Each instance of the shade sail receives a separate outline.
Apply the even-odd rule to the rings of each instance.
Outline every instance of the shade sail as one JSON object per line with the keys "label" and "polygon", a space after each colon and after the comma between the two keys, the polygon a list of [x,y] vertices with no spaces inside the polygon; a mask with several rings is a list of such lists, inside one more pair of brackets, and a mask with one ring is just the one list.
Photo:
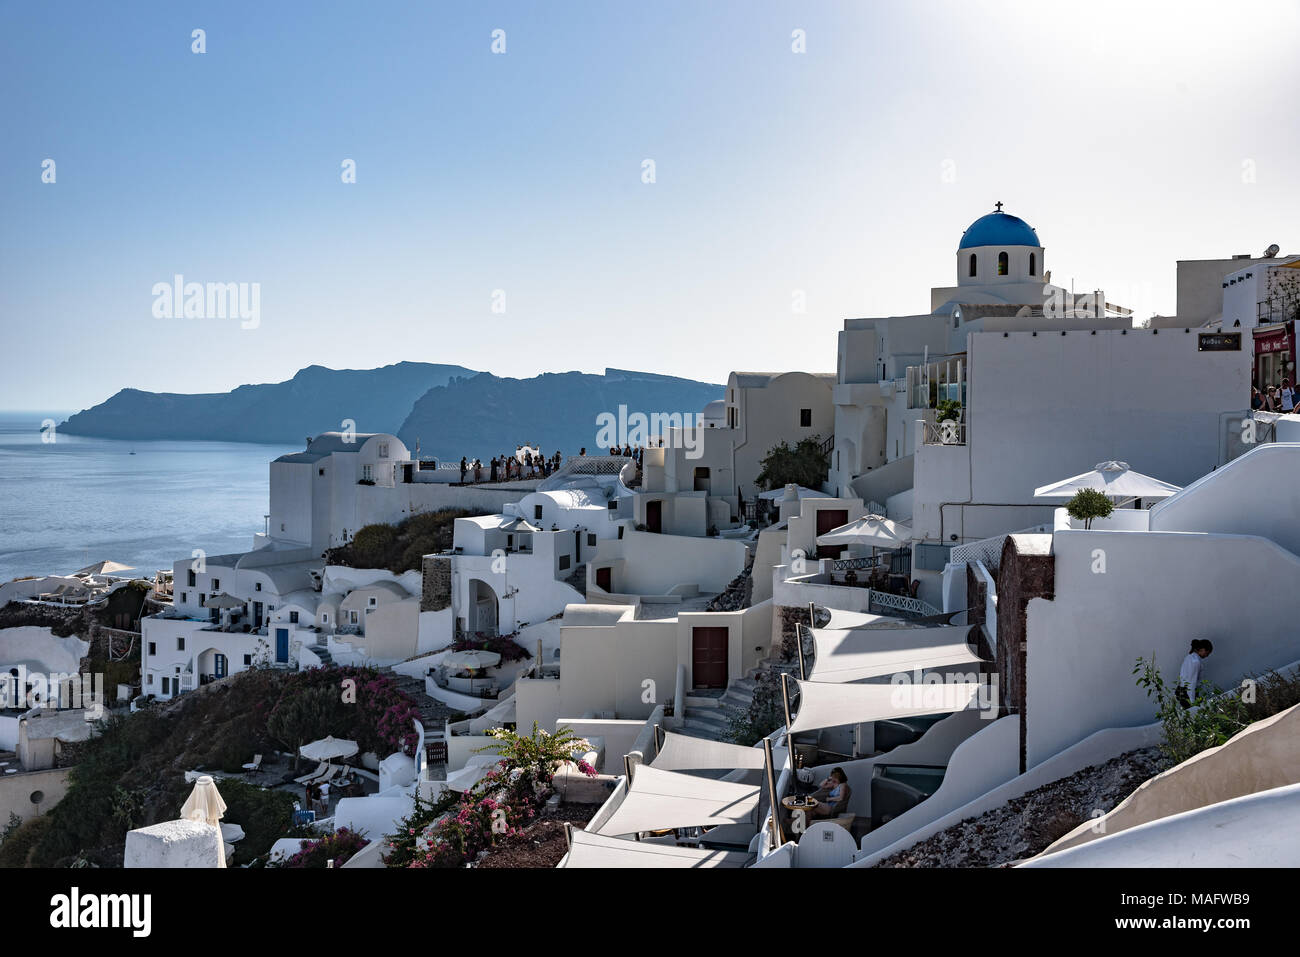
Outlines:
{"label": "shade sail", "polygon": [[915,627],[909,620],[883,615],[837,609],[828,609],[830,616],[830,621],[824,628],[836,630],[845,630],[872,627],[888,628],[892,627],[905,628]]}
{"label": "shade sail", "polygon": [[1036,488],[1034,494],[1038,498],[1071,498],[1083,488],[1093,489],[1115,498],[1166,498],[1182,490],[1178,487],[1132,470],[1126,462],[1109,461],[1100,463],[1092,470],[1062,481]]}
{"label": "shade sail", "polygon": [[330,736],[326,738],[302,746],[299,751],[302,756],[314,761],[328,761],[337,758],[349,757],[356,754],[358,750],[357,742],[346,739],[336,739]]}
{"label": "shade sail", "polygon": [[732,783],[641,765],[633,773],[632,784],[622,803],[598,830],[601,835],[631,834],[645,831],[725,824],[754,823],[759,801],[759,787]]}
{"label": "shade sail", "polygon": [[751,857],[746,853],[689,848],[610,837],[581,830],[574,830],[569,851],[563,866],[567,868],[688,868],[743,867]]}
{"label": "shade sail", "polygon": [[981,660],[966,642],[969,626],[956,625],[929,628],[844,630],[814,629],[815,660],[808,678],[818,682],[845,683],[914,670],[967,664],[976,666]]}
{"label": "shade sail", "polygon": [[650,766],[662,771],[708,770],[762,769],[765,764],[764,752],[759,749],[668,732],[658,755],[650,762]]}
{"label": "shade sail", "polygon": [[911,684],[853,684],[807,681],[796,681],[800,691],[797,714],[789,728],[790,733],[882,720],[961,711],[975,704],[980,685],[973,683]]}
{"label": "shade sail", "polygon": [[818,545],[860,545],[876,547],[892,547],[904,544],[911,540],[912,530],[908,524],[893,521],[881,515],[864,515],[858,519],[819,535],[816,540]]}

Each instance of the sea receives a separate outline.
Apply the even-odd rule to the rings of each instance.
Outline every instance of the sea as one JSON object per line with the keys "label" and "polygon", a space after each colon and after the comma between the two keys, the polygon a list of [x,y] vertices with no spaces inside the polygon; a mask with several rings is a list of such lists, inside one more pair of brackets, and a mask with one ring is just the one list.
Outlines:
{"label": "sea", "polygon": [[103,559],[133,567],[132,573],[146,578],[201,549],[209,555],[252,549],[255,534],[264,531],[269,504],[269,462],[283,453],[301,450],[285,446],[244,443],[185,441],[133,441],[73,436],[42,425],[66,420],[68,412],[0,412],[0,582],[27,575],[66,574]]}

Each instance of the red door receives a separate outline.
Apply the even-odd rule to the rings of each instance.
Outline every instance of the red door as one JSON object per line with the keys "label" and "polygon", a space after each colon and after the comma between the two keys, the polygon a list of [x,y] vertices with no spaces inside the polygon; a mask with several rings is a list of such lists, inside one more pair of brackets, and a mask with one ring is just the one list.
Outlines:
{"label": "red door", "polygon": [[[848,522],[846,509],[823,509],[817,511],[816,526],[816,535],[819,536],[843,525]],[[817,558],[838,558],[843,551],[845,546],[837,545],[817,547]]]}
{"label": "red door", "polygon": [[728,679],[728,629],[724,627],[694,627],[692,631],[693,687],[698,688],[726,688]]}
{"label": "red door", "polygon": [[596,569],[595,573],[596,585],[606,592],[612,592],[612,568],[608,566]]}
{"label": "red door", "polygon": [[646,520],[645,524],[647,532],[661,533],[662,527],[662,500],[655,500],[646,503]]}

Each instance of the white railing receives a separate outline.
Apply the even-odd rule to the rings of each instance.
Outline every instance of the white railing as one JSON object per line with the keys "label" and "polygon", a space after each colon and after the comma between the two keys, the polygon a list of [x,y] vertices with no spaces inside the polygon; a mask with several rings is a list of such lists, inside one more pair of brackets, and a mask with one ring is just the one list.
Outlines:
{"label": "white railing", "polygon": [[870,594],[869,607],[909,613],[921,616],[940,615],[941,611],[923,600],[904,595],[896,595],[889,593],[872,590]]}

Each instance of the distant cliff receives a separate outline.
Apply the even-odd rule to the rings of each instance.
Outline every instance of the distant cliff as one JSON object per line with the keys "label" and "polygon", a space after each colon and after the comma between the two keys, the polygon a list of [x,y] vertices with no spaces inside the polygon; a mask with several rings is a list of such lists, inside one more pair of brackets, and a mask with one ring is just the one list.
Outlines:
{"label": "distant cliff", "polygon": [[603,376],[576,372],[543,374],[529,379],[500,378],[487,373],[428,390],[416,403],[397,434],[413,452],[418,442],[422,455],[457,461],[462,455],[489,460],[494,454],[511,453],[522,443],[538,443],[547,456],[558,450],[569,456],[586,447],[591,454],[597,450],[598,418],[603,412],[618,418],[620,405],[626,407],[626,415],[662,413],[694,414],[702,412],[707,403],[724,397],[725,386],[657,374],[608,369]]}
{"label": "distant cliff", "polygon": [[306,437],[330,430],[339,430],[344,419],[352,419],[358,432],[396,432],[416,401],[431,389],[478,373],[457,365],[403,362],[372,370],[333,370],[314,365],[300,371],[290,380],[278,383],[241,386],[226,394],[166,394],[124,389],[99,405],[73,415],[57,429],[69,434],[133,440],[203,440],[300,444]]}

